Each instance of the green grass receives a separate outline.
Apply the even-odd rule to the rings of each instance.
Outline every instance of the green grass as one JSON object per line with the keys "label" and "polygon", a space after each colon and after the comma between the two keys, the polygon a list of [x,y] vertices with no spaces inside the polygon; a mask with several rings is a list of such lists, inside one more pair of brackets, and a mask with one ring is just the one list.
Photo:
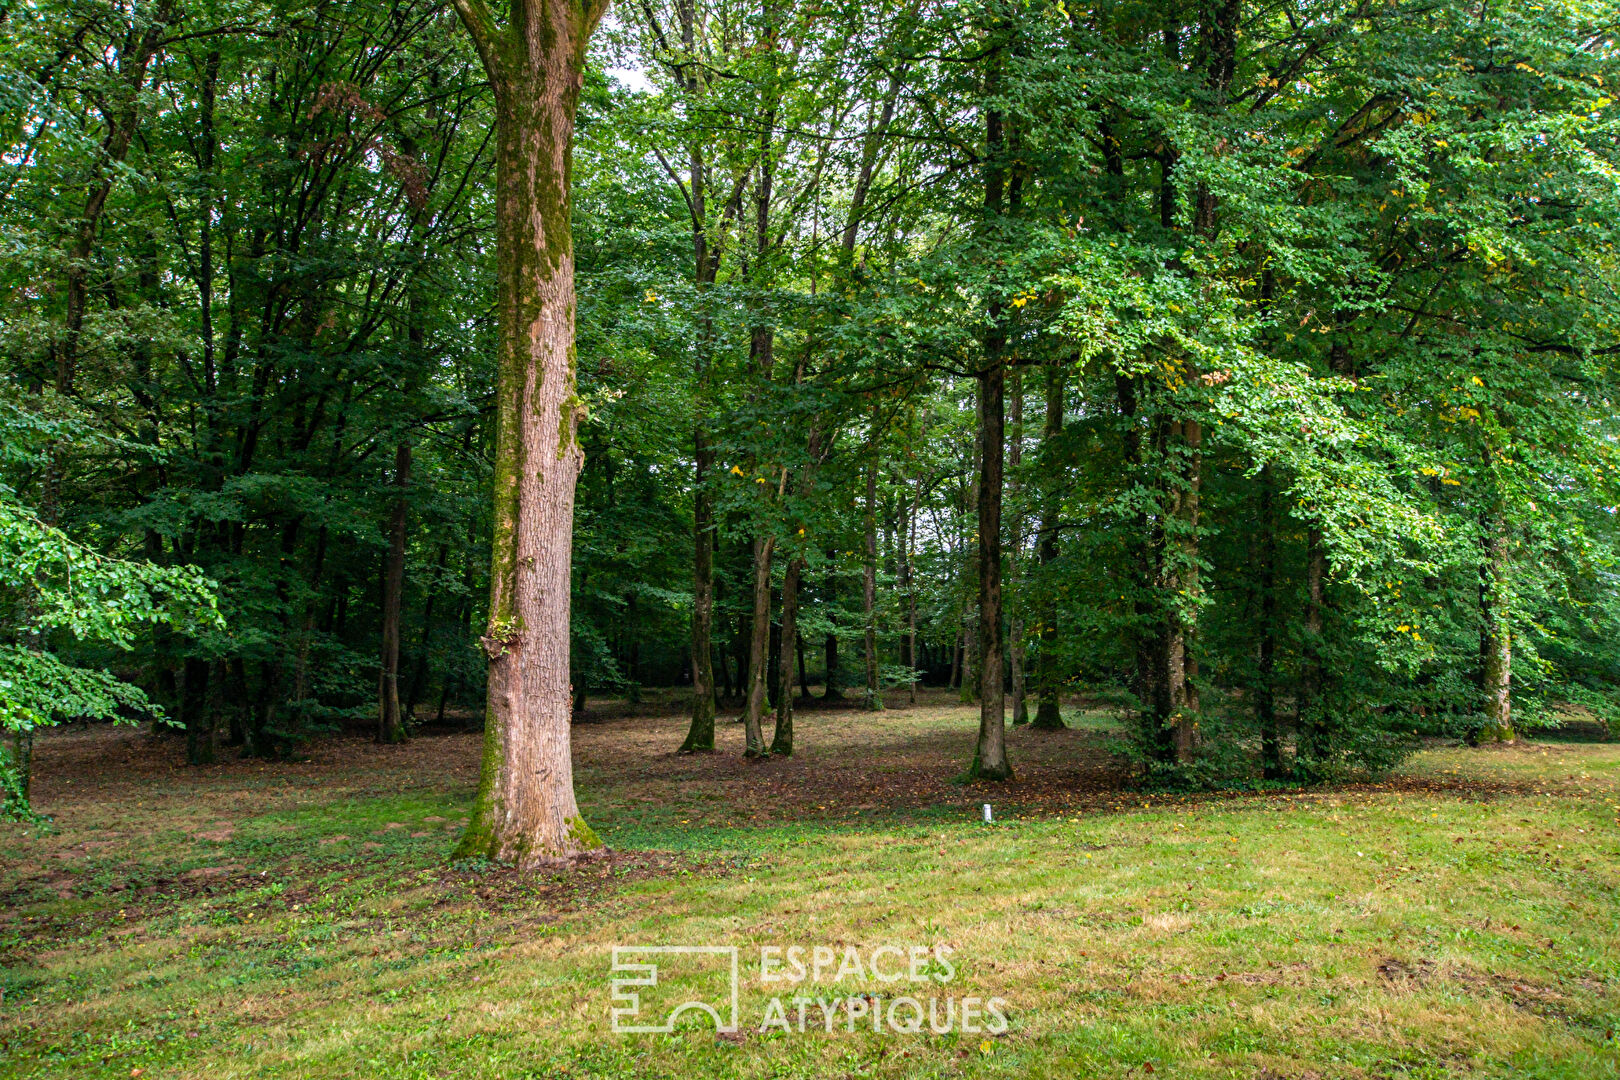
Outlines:
{"label": "green grass", "polygon": [[[303,767],[233,766],[198,775],[143,763],[173,752],[125,740],[137,764],[128,773],[66,783],[113,735],[71,736],[78,756],[41,751],[50,830],[6,826],[0,926],[0,1076],[145,1077],[1054,1077],[1146,1075],[1216,1077],[1596,1077],[1620,1075],[1615,1032],[1620,991],[1620,747],[1603,743],[1425,751],[1396,782],[1337,790],[1176,800],[1098,788],[1075,804],[1052,779],[1102,751],[1102,724],[1065,736],[1013,733],[1021,788],[950,789],[974,721],[969,709],[946,707],[878,714],[801,714],[802,759],[782,768],[673,757],[680,721],[644,718],[577,729],[585,815],[615,849],[653,851],[538,879],[446,863],[470,795],[473,739],[418,740],[398,756],[354,744]],[[761,1033],[756,1028],[773,993],[756,975],[760,945],[950,945],[956,978],[930,993],[1004,998],[1011,1025],[1004,1034],[874,1034],[870,1027]],[[742,1033],[730,1040],[692,1024],[672,1035],[614,1035],[608,1028],[613,944],[735,945],[743,949]],[[1010,808],[995,826],[974,822],[971,808],[986,797]],[[886,985],[845,981],[821,994],[892,993]],[[899,790],[921,771],[928,785]]]}

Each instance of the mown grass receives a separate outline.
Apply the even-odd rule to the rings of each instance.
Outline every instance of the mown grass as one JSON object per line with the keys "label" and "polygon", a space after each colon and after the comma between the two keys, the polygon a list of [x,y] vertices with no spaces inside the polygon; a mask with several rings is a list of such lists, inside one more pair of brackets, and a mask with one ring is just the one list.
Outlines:
{"label": "mown grass", "polygon": [[[1620,1025],[1620,747],[1609,744],[1427,749],[1396,783],[1334,790],[1171,800],[1101,786],[1072,801],[1056,782],[1102,754],[1101,724],[1065,737],[1015,732],[1026,775],[1010,789],[949,786],[974,720],[968,709],[938,705],[916,711],[800,715],[801,761],[746,767],[735,752],[701,761],[672,757],[679,719],[621,720],[578,730],[584,812],[620,855],[571,873],[537,878],[446,862],[471,793],[474,738],[420,739],[400,756],[351,744],[305,766],[230,766],[199,774],[152,763],[174,752],[106,733],[66,736],[76,753],[44,751],[41,805],[56,818],[47,830],[6,825],[0,925],[0,1075],[23,1077],[1118,1077],[1596,1077],[1620,1075],[1615,1028]],[[1005,998],[1011,1026],[1004,1034],[876,1034],[868,1027],[758,1032],[768,998],[790,992],[758,981],[759,946],[950,945],[956,978],[932,993]],[[693,1024],[667,1036],[610,1032],[609,958],[614,944],[736,945],[743,951],[742,1032],[728,1039]],[[820,985],[824,996],[896,992],[873,981]],[[972,812],[985,797],[997,801],[999,822],[987,827]],[[135,765],[94,772],[106,756]]]}

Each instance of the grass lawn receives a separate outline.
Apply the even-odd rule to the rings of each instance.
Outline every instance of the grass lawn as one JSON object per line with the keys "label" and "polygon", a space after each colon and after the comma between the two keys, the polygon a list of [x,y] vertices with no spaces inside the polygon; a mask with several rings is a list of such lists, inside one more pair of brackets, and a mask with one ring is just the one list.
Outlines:
{"label": "grass lawn", "polygon": [[[1023,1077],[1620,1077],[1620,745],[1547,741],[1483,750],[1433,745],[1386,782],[1317,791],[1154,798],[1125,789],[1109,757],[1107,720],[1074,712],[1068,733],[1011,732],[1017,782],[968,788],[951,783],[969,752],[977,714],[942,697],[913,710],[800,712],[794,760],[745,763],[740,727],[724,725],[720,755],[676,757],[684,721],[667,713],[591,722],[576,727],[577,782],[585,815],[616,853],[576,871],[539,878],[446,862],[474,790],[479,736],[429,733],[395,749],[351,739],[312,744],[308,761],[185,769],[178,746],[126,730],[59,731],[40,740],[36,795],[50,826],[0,825],[0,1075],[8,1077]],[[610,1027],[611,948],[629,944],[739,946],[741,1030],[723,1037],[689,1013],[673,1034],[615,1034]],[[758,1030],[772,997],[907,994],[1004,999],[1005,1032],[899,1033],[811,1009],[806,1030]],[[794,989],[759,980],[760,946],[821,946],[865,958],[884,945],[946,947],[954,978],[924,986],[847,978]],[[715,971],[696,969],[645,995],[650,1010],[689,986],[709,992]],[[994,802],[996,823],[977,820],[984,800]]]}

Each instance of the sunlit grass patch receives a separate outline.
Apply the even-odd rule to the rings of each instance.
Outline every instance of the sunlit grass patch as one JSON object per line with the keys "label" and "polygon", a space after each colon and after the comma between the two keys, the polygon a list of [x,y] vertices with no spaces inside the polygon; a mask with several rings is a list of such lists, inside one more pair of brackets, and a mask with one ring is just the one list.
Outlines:
{"label": "sunlit grass patch", "polygon": [[[1620,969],[1616,746],[1563,744],[1483,751],[1437,745],[1412,760],[1408,784],[1190,799],[1099,787],[1082,803],[1051,794],[1053,777],[1106,775],[1096,737],[1015,732],[1033,775],[1028,787],[958,789],[947,782],[971,712],[938,705],[915,714],[805,713],[799,724],[806,753],[789,767],[675,757],[679,717],[580,728],[582,803],[617,855],[570,872],[522,878],[499,866],[449,863],[469,795],[474,739],[419,740],[357,782],[333,768],[330,783],[279,784],[272,769],[203,774],[208,790],[187,789],[183,772],[69,799],[56,788],[51,829],[6,828],[0,1073],[8,1076],[173,1077],[871,1076],[876,1077],[1147,1075],[1316,1077],[1615,1076]],[[778,990],[756,978],[760,947],[798,945],[870,950],[884,944],[950,947],[953,994],[1005,999],[1010,1025],[1004,1033],[900,1034],[863,1027],[760,1032],[759,1021]],[[662,1036],[610,1032],[610,954],[619,944],[737,945],[744,962],[740,1032],[723,1040],[695,1026]],[[826,997],[890,992],[870,982],[821,987]],[[987,826],[972,812],[983,798],[1008,808]]]}

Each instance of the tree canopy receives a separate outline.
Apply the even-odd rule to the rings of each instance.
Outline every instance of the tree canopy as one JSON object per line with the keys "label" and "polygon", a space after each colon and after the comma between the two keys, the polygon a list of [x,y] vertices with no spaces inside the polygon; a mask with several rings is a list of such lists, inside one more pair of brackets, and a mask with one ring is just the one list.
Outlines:
{"label": "tree canopy", "polygon": [[[695,686],[688,750],[712,749],[717,698],[746,721],[750,754],[792,753],[795,699],[852,696],[877,709],[919,682],[951,685],[983,706],[977,744],[964,732],[963,767],[987,780],[1017,772],[998,739],[1002,723],[1061,724],[1064,697],[1089,694],[1132,717],[1134,761],[1152,783],[1327,777],[1388,767],[1424,732],[1504,739],[1565,701],[1612,716],[1620,681],[1615,395],[1620,388],[1620,117],[1614,5],[1563,0],[1531,5],[1431,0],[1148,3],[649,0],[616,8],[594,40],[581,79],[571,175],[579,431],[569,651],[574,710],[649,686]],[[0,723],[14,731],[73,716],[160,716],[184,732],[190,756],[279,755],[340,726],[381,723],[385,736],[480,713],[497,612],[489,610],[501,347],[497,230],[499,123],[486,60],[447,3],[45,1],[0,12],[0,237]]]}

